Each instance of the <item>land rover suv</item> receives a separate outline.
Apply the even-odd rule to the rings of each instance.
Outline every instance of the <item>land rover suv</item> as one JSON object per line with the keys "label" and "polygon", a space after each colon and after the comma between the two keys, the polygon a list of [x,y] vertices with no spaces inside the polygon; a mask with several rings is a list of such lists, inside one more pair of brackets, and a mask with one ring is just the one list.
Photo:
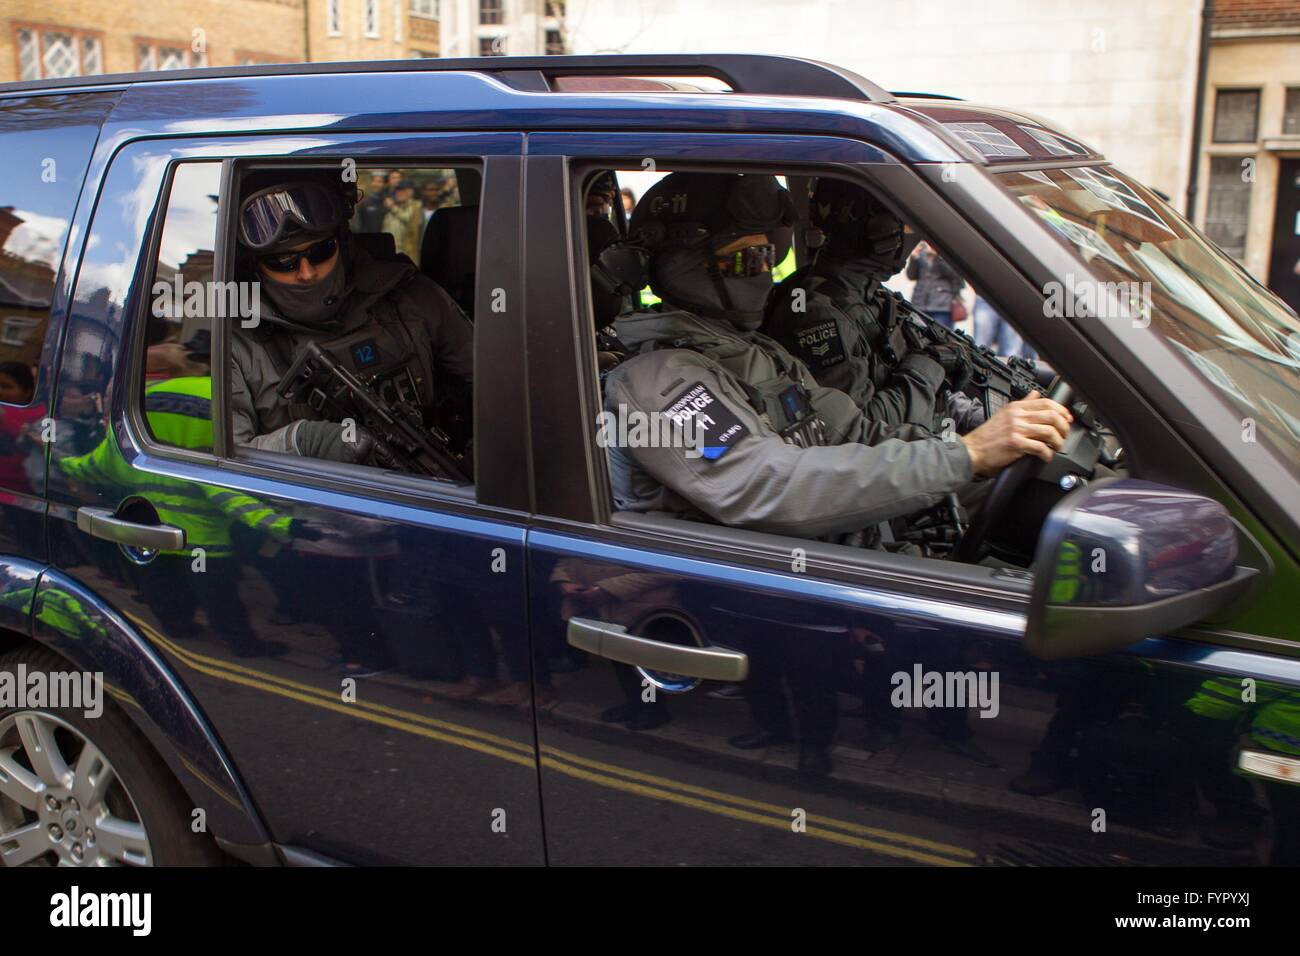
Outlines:
{"label": "land rover suv", "polygon": [[[725,55],[510,58],[258,66],[0,85],[0,859],[5,865],[202,863],[781,864],[1290,863],[1300,861],[1300,329],[1295,315],[1153,192],[1045,120],[940,96],[892,92],[833,66],[790,58]],[[599,427],[604,367],[587,219],[592,210],[629,244],[627,212],[592,189],[639,195],[663,175],[683,170],[775,174],[798,215],[788,272],[816,254],[810,187],[824,176],[858,183],[925,239],[1034,350],[1020,366],[1072,407],[1075,426],[1051,466],[1014,466],[993,481],[977,521],[932,512],[910,549],[873,548],[616,508]],[[232,429],[231,355],[256,313],[237,279],[236,209],[256,175],[334,170],[359,190],[350,233],[377,258],[405,257],[447,293],[474,325],[473,414],[447,424],[467,459],[464,480],[303,458],[237,444]],[[988,410],[1009,397],[988,384],[1012,363],[982,349]],[[626,308],[651,307],[650,290],[629,289]],[[398,228],[390,206],[421,204]]]}

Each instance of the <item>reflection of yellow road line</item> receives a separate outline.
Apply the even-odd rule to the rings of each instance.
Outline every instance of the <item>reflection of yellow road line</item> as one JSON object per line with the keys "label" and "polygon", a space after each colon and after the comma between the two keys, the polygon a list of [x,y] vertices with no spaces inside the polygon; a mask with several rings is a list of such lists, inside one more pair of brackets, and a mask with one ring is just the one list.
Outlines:
{"label": "reflection of yellow road line", "polygon": [[[244,675],[259,680],[278,684],[301,693],[318,695],[329,701],[339,700],[337,692],[285,678],[263,671],[200,654],[180,646],[147,625],[141,625],[150,638],[196,668],[205,665]],[[359,700],[350,706],[359,706],[370,710],[485,741],[531,755],[533,751],[533,744],[521,742],[470,727],[440,720],[406,710],[368,701]]]}
{"label": "reflection of yellow road line", "polygon": [[212,780],[204,774],[188,760],[182,758],[181,761],[187,770],[219,797],[237,809],[243,811],[243,804],[228,794]]}
{"label": "reflection of yellow road line", "polygon": [[[569,766],[545,754],[542,759],[543,766],[576,778],[624,791],[738,820],[770,827],[792,833],[792,818],[773,817],[727,806],[711,803],[682,794],[610,777]],[[803,835],[853,848],[909,860],[913,862],[942,866],[967,866],[964,862],[899,846],[883,843],[829,830],[820,830],[810,826]]]}
{"label": "reflection of yellow road line", "polygon": [[[200,673],[387,727],[494,756],[533,769],[532,746],[474,728],[363,700],[345,704],[331,691],[197,653],[182,647],[138,619],[135,623],[152,639]],[[734,819],[791,832],[791,809],[595,761],[546,746],[541,765],[572,778]],[[964,866],[977,855],[963,848],[877,828],[810,814],[804,835],[845,846],[920,863],[945,866]],[[893,841],[887,844],[863,836]]]}
{"label": "reflection of yellow road line", "polygon": [[[477,740],[467,739],[438,731],[406,720],[399,720],[382,713],[374,712],[359,703],[345,703],[330,696],[328,692],[314,689],[314,693],[304,693],[247,675],[260,672],[240,666],[237,671],[223,666],[211,666],[188,658],[188,655],[179,655],[187,658],[187,663],[196,671],[219,679],[266,691],[273,694],[327,709],[341,714],[487,754],[530,768],[535,767],[531,755],[512,752],[488,745]],[[163,639],[170,648],[175,646]]]}
{"label": "reflection of yellow road line", "polygon": [[[543,746],[544,765],[551,765],[545,758],[554,757],[597,770],[716,801],[732,804],[736,806],[775,814],[788,826],[793,808],[763,802],[603,763],[559,750],[549,746]],[[910,846],[971,860],[977,859],[977,854],[964,848],[926,839],[813,814],[808,814],[808,823],[839,829],[860,835],[880,838]]]}

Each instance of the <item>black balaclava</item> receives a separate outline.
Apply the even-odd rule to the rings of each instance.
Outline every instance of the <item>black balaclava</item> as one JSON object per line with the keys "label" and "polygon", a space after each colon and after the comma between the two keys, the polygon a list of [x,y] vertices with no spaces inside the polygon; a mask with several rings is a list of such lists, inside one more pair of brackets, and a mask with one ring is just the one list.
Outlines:
{"label": "black balaclava", "polygon": [[812,199],[811,222],[827,235],[825,252],[834,258],[861,264],[871,278],[883,281],[898,273],[904,266],[916,240],[904,233],[903,223],[888,209],[861,187],[844,180],[823,177],[818,180]]}
{"label": "black balaclava", "polygon": [[650,253],[650,285],[670,305],[728,322],[742,331],[754,331],[763,323],[765,306],[772,287],[771,271],[751,276],[722,275],[716,267],[717,251],[744,236],[763,233],[775,247],[774,267],[788,253],[794,219],[794,203],[772,175],[672,173],[649,190],[634,210],[630,226],[631,235],[645,244]]}
{"label": "black balaclava", "polygon": [[[339,315],[348,287],[347,278],[350,262],[350,243],[347,236],[339,236],[338,261],[328,275],[313,283],[282,283],[259,274],[262,290],[286,325],[312,331],[338,329],[340,321]],[[293,238],[298,242],[308,237],[299,234]]]}

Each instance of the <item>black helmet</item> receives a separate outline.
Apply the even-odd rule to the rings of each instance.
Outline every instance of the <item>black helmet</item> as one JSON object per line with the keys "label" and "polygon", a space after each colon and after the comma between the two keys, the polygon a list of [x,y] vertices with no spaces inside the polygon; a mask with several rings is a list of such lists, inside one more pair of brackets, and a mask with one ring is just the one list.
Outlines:
{"label": "black helmet", "polygon": [[[630,224],[631,237],[650,252],[650,285],[667,303],[732,323],[743,329],[756,329],[762,322],[765,302],[772,286],[771,272],[789,251],[795,214],[792,199],[772,175],[681,172],[666,176],[644,195],[633,212]],[[734,248],[740,239],[761,234],[767,241]]]}
{"label": "black helmet", "polygon": [[822,177],[817,182],[812,199],[811,222],[827,235],[827,250],[836,258],[866,261],[873,278],[886,279],[902,269],[911,250],[905,236],[903,222],[863,188],[846,180]]}
{"label": "black helmet", "polygon": [[243,197],[238,216],[238,236],[242,245],[256,254],[274,253],[307,239],[322,238],[339,232],[350,218],[357,199],[357,185],[343,180],[341,168],[315,170],[258,170],[247,175],[241,184]]}

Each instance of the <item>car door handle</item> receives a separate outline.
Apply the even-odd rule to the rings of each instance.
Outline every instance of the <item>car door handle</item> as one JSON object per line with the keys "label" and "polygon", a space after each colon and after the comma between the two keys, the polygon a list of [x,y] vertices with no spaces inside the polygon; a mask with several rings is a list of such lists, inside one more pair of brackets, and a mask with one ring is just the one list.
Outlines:
{"label": "car door handle", "polygon": [[663,643],[629,634],[625,626],[587,619],[571,618],[567,626],[567,641],[569,645],[599,657],[651,670],[710,680],[737,682],[745,680],[748,674],[748,659],[746,653],[715,647],[694,647]]}
{"label": "car door handle", "polygon": [[78,529],[94,537],[115,542],[138,549],[151,551],[166,550],[183,550],[185,546],[185,533],[183,529],[165,525],[150,525],[130,521],[117,517],[111,509],[86,506],[78,509],[76,522]]}

